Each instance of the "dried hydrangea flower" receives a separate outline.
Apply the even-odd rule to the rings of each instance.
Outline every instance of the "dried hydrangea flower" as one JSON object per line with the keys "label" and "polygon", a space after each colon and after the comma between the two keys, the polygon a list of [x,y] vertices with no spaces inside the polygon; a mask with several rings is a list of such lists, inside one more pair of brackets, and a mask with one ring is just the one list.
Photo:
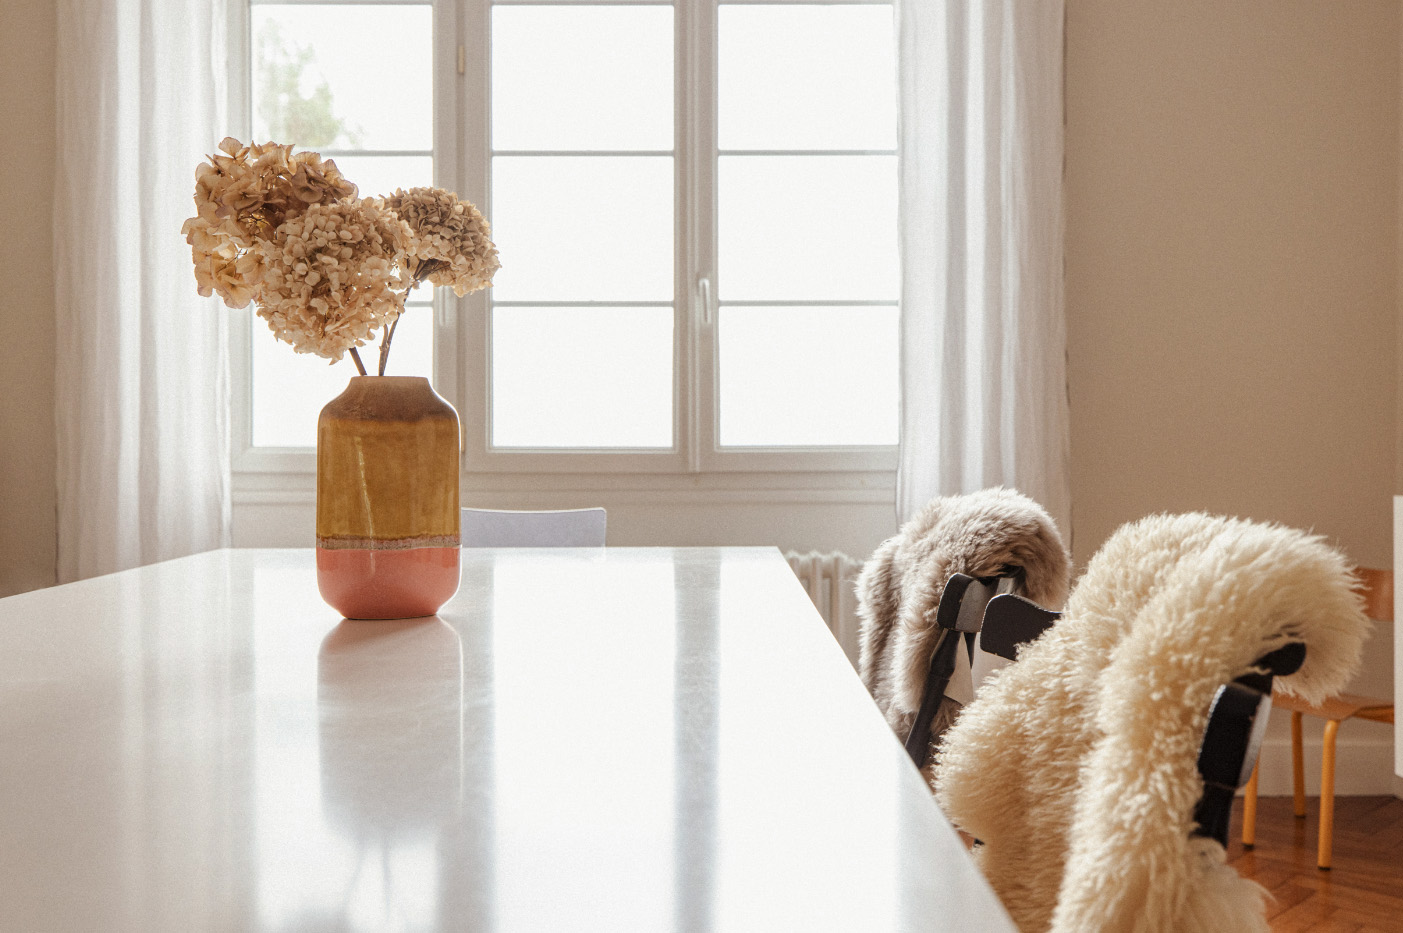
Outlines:
{"label": "dried hydrangea flower", "polygon": [[355,196],[357,188],[343,177],[332,160],[322,160],[317,152],[292,153],[292,146],[272,143],[244,145],[230,136],[220,143],[221,154],[214,155],[197,169],[195,199],[197,214],[185,222],[182,231],[191,247],[198,289],[201,295],[219,294],[230,307],[242,308],[256,298],[261,276],[257,263],[248,259],[248,254],[257,244],[270,238],[281,224],[305,211],[311,205]]}
{"label": "dried hydrangea flower", "polygon": [[452,288],[458,297],[488,287],[500,265],[496,248],[490,239],[490,225],[474,205],[441,188],[418,187],[407,190],[398,189],[384,200],[384,204],[406,224],[409,234],[405,250],[406,271],[411,275],[414,283],[425,281]]}
{"label": "dried hydrangea flower", "polygon": [[310,205],[304,212],[280,224],[270,241],[261,241],[255,249],[264,267],[256,313],[268,322],[276,337],[291,344],[298,353],[312,353],[335,362],[350,348],[366,345],[375,330],[398,317],[409,285],[398,272],[407,231],[393,213],[383,209],[378,201],[349,199]]}

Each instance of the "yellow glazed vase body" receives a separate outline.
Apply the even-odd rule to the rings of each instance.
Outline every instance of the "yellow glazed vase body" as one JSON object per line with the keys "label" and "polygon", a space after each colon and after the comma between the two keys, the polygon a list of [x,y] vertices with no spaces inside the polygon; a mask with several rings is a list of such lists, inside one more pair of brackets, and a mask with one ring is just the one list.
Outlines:
{"label": "yellow glazed vase body", "polygon": [[459,423],[455,410],[421,377],[353,376],[346,390],[322,409],[318,424],[317,465],[317,562],[319,591],[329,605],[351,619],[393,619],[432,615],[455,594],[459,583]]}

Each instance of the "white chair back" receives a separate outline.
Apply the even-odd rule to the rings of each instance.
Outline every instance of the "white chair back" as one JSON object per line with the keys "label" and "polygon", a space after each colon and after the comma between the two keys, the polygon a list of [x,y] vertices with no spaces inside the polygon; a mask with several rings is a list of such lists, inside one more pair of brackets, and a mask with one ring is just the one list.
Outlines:
{"label": "white chair back", "polygon": [[495,510],[464,508],[461,515],[461,542],[464,547],[605,547],[607,515],[605,508],[544,511]]}

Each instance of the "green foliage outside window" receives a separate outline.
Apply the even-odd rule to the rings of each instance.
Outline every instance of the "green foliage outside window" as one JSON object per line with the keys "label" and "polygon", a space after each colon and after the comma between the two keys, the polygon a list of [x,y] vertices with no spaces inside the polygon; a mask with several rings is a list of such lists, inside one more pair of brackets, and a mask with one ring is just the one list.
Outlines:
{"label": "green foliage outside window", "polygon": [[361,134],[336,115],[331,88],[318,71],[315,52],[311,47],[285,39],[277,22],[269,20],[261,28],[256,39],[256,90],[259,113],[266,122],[267,137],[299,148],[353,148],[360,145]]}

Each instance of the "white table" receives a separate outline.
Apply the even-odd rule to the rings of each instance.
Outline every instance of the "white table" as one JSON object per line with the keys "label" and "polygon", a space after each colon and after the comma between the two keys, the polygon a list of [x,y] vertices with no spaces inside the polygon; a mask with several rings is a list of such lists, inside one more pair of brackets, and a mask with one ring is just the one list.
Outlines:
{"label": "white table", "polygon": [[0,600],[0,929],[9,931],[386,930],[561,931],[1009,931],[1013,929],[778,552],[767,548],[610,550],[465,551],[462,587],[438,618],[408,622],[344,622],[317,597],[311,551],[224,550]]}

